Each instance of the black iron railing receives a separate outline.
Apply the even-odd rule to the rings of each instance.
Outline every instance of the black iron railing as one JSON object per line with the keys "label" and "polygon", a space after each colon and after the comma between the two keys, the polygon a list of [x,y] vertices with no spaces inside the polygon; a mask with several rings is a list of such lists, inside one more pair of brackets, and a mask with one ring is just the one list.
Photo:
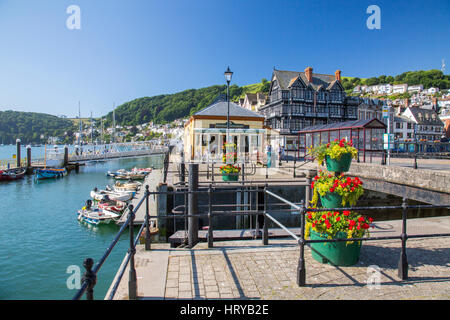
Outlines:
{"label": "black iron railing", "polygon": [[[187,232],[188,247],[192,248],[199,242],[198,233],[198,218],[205,218],[208,222],[207,241],[209,249],[214,246],[214,218],[220,216],[263,216],[261,236],[259,236],[260,231],[259,218],[255,222],[255,238],[261,237],[262,245],[269,245],[269,221],[281,228],[299,244],[299,258],[297,270],[297,285],[305,286],[306,280],[305,255],[304,257],[305,246],[316,242],[361,241],[383,240],[394,239],[401,240],[402,246],[398,269],[399,277],[404,281],[408,276],[408,265],[406,251],[406,240],[412,238],[441,237],[450,236],[450,233],[409,235],[406,231],[407,221],[407,213],[408,209],[450,208],[450,204],[444,205],[408,205],[406,197],[401,206],[354,207],[350,208],[307,208],[305,204],[311,197],[311,176],[306,175],[305,192],[305,199],[298,203],[289,201],[269,190],[267,180],[263,186],[255,185],[255,181],[247,181],[229,182],[228,186],[237,186],[242,192],[255,193],[255,206],[251,203],[215,204],[214,196],[222,193],[236,193],[236,190],[225,187],[215,187],[216,182],[209,182],[205,188],[198,181],[198,164],[190,164],[188,184],[180,187],[180,191],[150,192],[147,185],[144,195],[135,208],[129,206],[128,218],[122,226],[98,263],[94,266],[93,259],[89,258],[84,261],[86,272],[82,280],[82,287],[72,299],[79,299],[86,293],[87,299],[94,299],[93,292],[99,270],[117,243],[124,230],[129,226],[130,247],[113,283],[107,299],[113,299],[126,269],[129,265],[129,272],[128,295],[130,299],[137,299],[137,282],[134,258],[139,237],[146,227],[145,240],[145,250],[151,250],[151,243],[149,205],[149,195],[184,195],[184,205],[176,206],[170,215],[152,215],[151,219],[184,219]],[[344,239],[311,240],[305,238],[305,212],[357,210],[371,211],[376,210],[391,210],[393,209],[402,209],[402,230],[401,235]],[[296,214],[300,216],[300,234],[298,235],[284,225],[273,216],[274,213],[285,213]],[[144,201],[146,206],[145,220],[140,229],[136,238],[134,236],[134,218],[137,211]],[[208,197],[207,204],[199,205],[197,196],[205,193]],[[257,193],[263,192],[264,200],[259,202]],[[276,199],[281,202],[269,203],[269,197]],[[228,210],[237,206],[239,210]],[[220,206],[223,210],[217,210]],[[197,166],[197,170],[193,166]]]}

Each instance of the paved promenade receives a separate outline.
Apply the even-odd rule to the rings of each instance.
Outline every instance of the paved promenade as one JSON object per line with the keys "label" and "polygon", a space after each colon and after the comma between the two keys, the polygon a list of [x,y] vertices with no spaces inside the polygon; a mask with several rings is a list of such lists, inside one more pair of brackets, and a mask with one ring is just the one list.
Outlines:
{"label": "paved promenade", "polygon": [[[319,263],[312,259],[309,247],[305,249],[306,267],[306,287],[298,287],[296,283],[296,272],[299,253],[299,247],[294,241],[286,239],[269,240],[269,246],[262,246],[261,240],[222,242],[214,242],[215,249],[207,249],[206,243],[199,243],[193,250],[185,249],[170,249],[168,244],[153,244],[153,251],[147,251],[141,246],[137,247],[136,262],[138,294],[142,299],[281,299],[285,300],[300,299],[429,299],[450,299],[450,237],[411,239],[407,241],[407,254],[409,265],[409,280],[403,281],[397,277],[397,267],[401,245],[400,240],[372,241],[364,242],[358,264],[351,267],[335,267]],[[435,218],[415,219],[408,220],[408,234],[446,233],[450,232],[450,217],[439,217]],[[371,232],[371,236],[398,235],[401,229],[401,220],[376,222],[376,228]],[[127,299],[128,272],[126,272],[114,299]],[[369,267],[376,265],[380,273],[373,273]],[[371,279],[379,279],[379,287]]]}

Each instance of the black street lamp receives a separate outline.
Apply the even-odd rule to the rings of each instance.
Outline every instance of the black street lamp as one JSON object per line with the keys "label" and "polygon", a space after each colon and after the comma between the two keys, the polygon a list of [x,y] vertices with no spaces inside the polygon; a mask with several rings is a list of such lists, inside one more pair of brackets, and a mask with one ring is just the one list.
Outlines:
{"label": "black street lamp", "polygon": [[225,78],[227,82],[227,124],[227,143],[230,143],[229,139],[230,117],[230,112],[229,108],[230,106],[230,102],[229,87],[232,77],[233,73],[228,66],[227,70],[224,73]]}

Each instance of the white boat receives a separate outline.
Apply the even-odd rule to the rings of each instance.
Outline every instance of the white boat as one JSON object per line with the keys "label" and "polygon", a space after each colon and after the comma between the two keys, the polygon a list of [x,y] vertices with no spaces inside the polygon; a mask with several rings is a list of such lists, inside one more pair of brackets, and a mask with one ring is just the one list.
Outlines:
{"label": "white boat", "polygon": [[82,208],[82,209],[78,211],[78,220],[94,225],[107,224],[119,218],[120,216],[119,214],[106,210],[99,209],[98,207],[92,205],[92,200],[86,200],[86,206]]}
{"label": "white boat", "polygon": [[143,183],[137,182],[127,182],[123,183],[117,182],[116,183],[114,186],[114,191],[119,192],[134,192],[138,190],[142,184]]}
{"label": "white boat", "polygon": [[131,200],[134,195],[134,194],[126,192],[118,192],[110,190],[99,190],[96,188],[90,192],[90,196],[95,200],[100,201],[107,195],[111,200],[123,201],[127,201]]}

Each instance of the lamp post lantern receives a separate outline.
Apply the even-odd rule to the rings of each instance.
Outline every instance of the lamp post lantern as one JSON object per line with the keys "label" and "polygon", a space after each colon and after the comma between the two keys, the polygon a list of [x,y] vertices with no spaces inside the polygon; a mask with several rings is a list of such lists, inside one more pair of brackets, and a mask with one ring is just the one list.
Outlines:
{"label": "lamp post lantern", "polygon": [[233,73],[228,66],[227,70],[224,73],[225,78],[227,83],[227,132],[226,143],[230,143],[229,138],[230,120],[230,109],[229,111],[230,104],[230,100],[229,87],[232,77]]}

